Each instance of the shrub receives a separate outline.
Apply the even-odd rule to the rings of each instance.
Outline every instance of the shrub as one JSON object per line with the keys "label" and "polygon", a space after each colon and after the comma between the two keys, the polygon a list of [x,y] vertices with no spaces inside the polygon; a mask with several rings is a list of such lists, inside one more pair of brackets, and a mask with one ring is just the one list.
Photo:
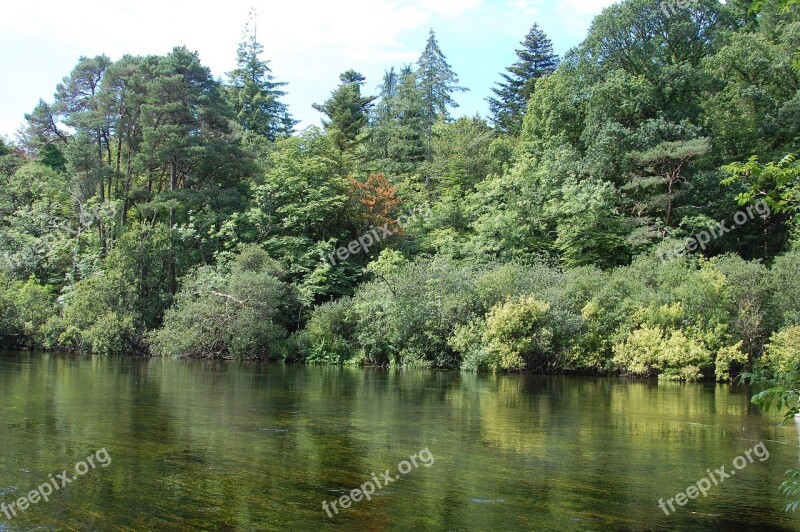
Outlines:
{"label": "shrub", "polygon": [[800,251],[793,251],[776,258],[771,269],[774,285],[771,294],[770,307],[774,309],[777,325],[774,330],[794,325],[800,325]]}
{"label": "shrub", "polygon": [[159,356],[217,358],[286,358],[289,354],[289,345],[286,341],[286,329],[277,322],[280,307],[287,294],[286,286],[270,272],[274,271],[275,264],[266,253],[250,250],[233,263],[229,272],[223,268],[203,267],[186,277],[173,305],[166,313],[163,328],[150,335],[150,346],[153,353]]}
{"label": "shrub", "polygon": [[308,363],[326,363],[341,364],[350,360],[355,356],[354,337],[357,319],[351,298],[345,298],[328,303],[316,307],[304,331],[298,335],[302,355]]}
{"label": "shrub", "polygon": [[770,338],[770,342],[765,348],[765,353],[760,362],[762,368],[774,373],[785,373],[793,370],[800,362],[800,326],[793,326],[773,334]]}
{"label": "shrub", "polygon": [[547,359],[553,348],[553,331],[548,322],[549,304],[529,296],[516,299],[511,299],[492,308],[486,318],[486,326],[482,338],[486,348],[489,368],[494,371],[501,370],[547,369],[553,361]]}
{"label": "shrub", "polygon": [[490,356],[486,348],[483,338],[486,321],[482,318],[476,318],[466,324],[458,326],[449,340],[448,343],[452,349],[461,354],[462,358],[462,362],[461,369],[469,371],[485,372],[492,370]]}
{"label": "shrub", "polygon": [[710,353],[703,345],[680,330],[666,332],[659,328],[645,326],[630,333],[624,341],[614,346],[614,362],[619,369],[630,374],[647,377],[656,375],[661,379],[695,381],[703,378],[701,371],[711,364]]}
{"label": "shrub", "polygon": [[101,272],[78,282],[72,288],[63,298],[64,304],[62,315],[54,317],[48,321],[44,328],[48,333],[48,344],[55,346],[104,355],[122,354],[137,344],[139,335],[134,307],[136,298],[135,288],[121,271],[112,271],[105,273]]}
{"label": "shrub", "polygon": [[748,362],[748,355],[742,351],[742,344],[741,342],[733,346],[722,347],[717,353],[715,360],[715,376],[717,381],[726,381],[730,380],[733,368],[740,368]]}
{"label": "shrub", "polygon": [[25,343],[30,347],[43,346],[46,342],[45,324],[57,312],[57,308],[52,286],[42,285],[37,279],[32,278],[23,283],[15,283],[15,303],[17,308],[16,312],[18,317],[21,332],[25,339]]}

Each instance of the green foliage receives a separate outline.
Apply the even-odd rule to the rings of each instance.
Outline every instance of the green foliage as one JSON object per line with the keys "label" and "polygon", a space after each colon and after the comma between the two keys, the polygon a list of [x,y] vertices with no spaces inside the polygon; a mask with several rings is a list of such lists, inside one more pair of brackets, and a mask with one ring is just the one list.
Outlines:
{"label": "green foliage", "polygon": [[430,181],[441,185],[440,189],[443,195],[450,195],[459,197],[492,174],[502,173],[502,160],[497,160],[497,155],[493,148],[495,133],[483,120],[476,118],[462,118],[454,122],[438,122],[433,127],[432,151],[433,157],[431,162],[425,166],[424,170]]}
{"label": "green foliage", "polygon": [[498,370],[545,369],[549,366],[547,358],[553,350],[553,332],[548,326],[547,320],[551,305],[531,297],[526,297],[518,300],[509,300],[492,308],[487,315],[485,329],[482,336],[487,354],[489,370]]}
{"label": "green foliage", "polygon": [[416,75],[422,106],[422,114],[428,136],[428,147],[431,141],[433,126],[437,120],[450,120],[449,108],[457,108],[458,104],[452,98],[453,93],[469,90],[458,85],[459,81],[458,77],[447,62],[445,56],[439,46],[433,29],[431,29],[423,52],[417,62],[419,68]]}
{"label": "green foliage", "polygon": [[619,368],[632,374],[646,377],[655,375],[666,380],[684,380],[691,381],[703,379],[702,371],[711,364],[711,355],[700,342],[687,336],[681,329],[666,332],[658,328],[645,327],[632,332],[625,341],[614,346],[614,362]]}
{"label": "green foliage", "polygon": [[570,180],[564,183],[559,193],[561,200],[557,207],[556,230],[557,236],[555,244],[565,265],[572,267],[591,265],[607,267],[626,263],[630,252],[625,237],[625,229],[624,222],[615,204],[615,192],[611,183],[586,180],[577,182]]}
{"label": "green foliage", "polygon": [[[797,12],[769,2],[750,15],[743,3],[702,0],[668,14],[651,0],[625,0],[597,16],[585,40],[559,63],[547,38],[535,25],[493,93],[493,127],[480,118],[451,117],[461,87],[432,30],[418,64],[386,71],[377,99],[362,95],[364,77],[351,69],[323,105],[324,131],[311,127],[293,137],[282,83],[274,80],[251,18],[226,83],[217,81],[194,53],[182,46],[163,56],[83,57],[57,87],[54,102],[40,101],[29,115],[18,144],[0,143],[0,339],[3,345],[78,349],[98,353],[152,352],[167,356],[288,359],[296,355],[308,362],[458,368],[486,371],[624,373],[673,379],[728,378],[757,365],[790,366],[793,327],[800,326],[800,258],[785,251],[796,228],[798,166],[792,151],[797,140],[800,85],[791,58],[800,47]],[[653,254],[734,217],[739,204],[750,208],[761,198],[772,208],[693,254],[659,262]],[[332,264],[326,257],[401,213],[426,212],[369,251]]]}
{"label": "green foliage", "polygon": [[47,324],[48,331],[52,336],[50,340],[51,345],[101,355],[117,355],[126,353],[139,342],[140,333],[137,329],[137,318],[134,313],[135,289],[130,279],[120,271],[98,273],[75,284],[69,293],[62,297],[63,311],[62,315],[53,317]]}
{"label": "green foliage", "polygon": [[56,302],[55,294],[52,287],[40,283],[33,278],[21,283],[16,283],[13,288],[17,316],[22,335],[29,347],[47,344],[47,332],[45,328],[49,319],[53,316]]}
{"label": "green foliage", "polygon": [[717,353],[715,357],[715,377],[718,382],[723,382],[731,380],[736,370],[741,370],[748,363],[748,357],[742,350],[742,345],[740,343],[735,346],[729,346],[721,348]]}
{"label": "green foliage", "polygon": [[[789,478],[781,484],[780,489],[784,496],[788,498],[795,498],[800,492],[800,471],[790,469],[784,474]],[[785,512],[794,512],[800,504],[800,498],[789,503],[783,508]]]}
{"label": "green foliage", "polygon": [[497,98],[488,98],[490,111],[493,116],[493,123],[501,131],[517,135],[520,131],[527,103],[534,92],[537,81],[541,78],[553,73],[557,68],[559,61],[558,56],[554,54],[552,43],[545,33],[539,29],[539,25],[534,23],[522,44],[523,48],[516,51],[518,59],[511,67],[506,68],[507,73],[500,74],[504,81],[497,84],[498,86],[491,89]]}
{"label": "green foliage", "polygon": [[264,251],[251,248],[235,259],[229,271],[224,268],[203,267],[183,279],[174,304],[166,313],[164,327],[153,334],[150,343],[151,350],[156,356],[252,359],[264,358],[283,359],[290,355],[286,341],[287,332],[280,322],[280,312],[289,294],[286,285],[274,276],[275,264]]}
{"label": "green foliage", "polygon": [[323,304],[316,307],[303,332],[299,334],[298,342],[301,352],[307,362],[312,363],[341,364],[352,359],[357,356],[357,348],[353,343],[357,319],[353,306],[353,301],[349,298],[343,298],[336,301]]}
{"label": "green foliage", "polygon": [[800,365],[800,326],[792,326],[772,334],[770,338],[769,343],[764,350],[764,355],[760,362],[760,368],[773,374],[778,374],[787,373],[793,370],[796,366]]}
{"label": "green foliage", "polygon": [[32,277],[26,281],[9,282],[0,275],[0,346],[7,348],[29,348],[47,345],[47,335],[46,324],[55,311],[55,298],[52,287],[43,285]]}
{"label": "green foliage", "polygon": [[230,82],[227,88],[227,95],[232,104],[236,119],[244,131],[254,133],[273,141],[280,136],[287,136],[291,134],[296,123],[289,114],[287,105],[279,100],[287,94],[280,89],[288,83],[275,81],[268,61],[259,59],[265,48],[258,42],[256,32],[257,15],[251,11],[244,37],[237,50],[237,68],[228,74]]}
{"label": "green foliage", "polygon": [[361,88],[365,81],[364,76],[352,69],[340,75],[341,84],[324,104],[314,104],[314,108],[327,116],[328,120],[323,120],[323,124],[337,148],[342,152],[347,152],[366,140],[361,134],[367,124],[369,112],[375,97],[362,97]]}
{"label": "green foliage", "polygon": [[798,213],[800,213],[800,163],[795,155],[789,154],[777,161],[770,161],[765,164],[760,163],[758,156],[753,156],[745,163],[732,163],[724,168],[731,175],[723,181],[723,185],[731,185],[742,180],[747,189],[736,197],[740,205],[752,204],[759,199],[763,199],[775,212],[787,215],[791,223],[796,223]]}
{"label": "green foliage", "polygon": [[796,251],[775,258],[771,271],[774,281],[774,287],[770,294],[767,304],[773,313],[775,325],[772,329],[777,329],[800,324],[800,254]]}

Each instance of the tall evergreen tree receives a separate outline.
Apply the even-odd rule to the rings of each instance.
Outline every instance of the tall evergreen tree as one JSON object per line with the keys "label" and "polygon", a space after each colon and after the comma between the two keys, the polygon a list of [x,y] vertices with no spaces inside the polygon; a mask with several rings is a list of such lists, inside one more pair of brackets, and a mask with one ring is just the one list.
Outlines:
{"label": "tall evergreen tree", "polygon": [[58,119],[52,105],[48,104],[41,98],[38,103],[31,113],[24,114],[27,125],[22,127],[19,133],[21,142],[25,149],[29,151],[38,151],[53,142],[62,143],[67,143],[69,139],[68,134],[62,130],[58,125]]}
{"label": "tall evergreen tree", "polygon": [[455,108],[459,106],[450,96],[455,92],[461,92],[469,90],[458,85],[459,79],[448,63],[437,42],[435,32],[431,28],[425,48],[417,63],[419,67],[417,74],[418,85],[421,92],[427,137],[427,146],[430,151],[433,124],[439,119],[450,120],[448,108]]}
{"label": "tall evergreen tree", "polygon": [[395,125],[396,115],[396,100],[399,82],[399,76],[393,67],[384,73],[383,81],[379,87],[377,102],[370,116],[370,123],[371,133],[370,146],[375,159],[388,159],[388,140],[392,129]]}
{"label": "tall evergreen tree", "polygon": [[499,82],[492,90],[497,97],[487,98],[493,118],[494,124],[498,129],[517,135],[520,131],[528,100],[534,92],[535,85],[537,80],[555,71],[559,63],[558,56],[554,54],[552,42],[540,28],[538,24],[534,24],[522,44],[522,48],[515,51],[519,59],[511,66],[505,69],[509,73],[502,73],[503,82]]}
{"label": "tall evergreen tree", "polygon": [[[147,160],[149,169],[148,190],[152,190],[152,180],[168,176],[166,187],[159,181],[158,190],[168,189],[165,202],[169,205],[169,226],[175,228],[179,190],[219,189],[233,184],[242,177],[234,168],[243,157],[229,137],[229,108],[222,97],[220,84],[213,78],[209,69],[202,65],[196,52],[191,52],[185,47],[177,47],[165,57],[151,58],[152,77],[147,84],[147,99],[142,108],[143,157]],[[169,289],[173,295],[176,290],[176,261],[173,254],[168,265]]]}
{"label": "tall evergreen tree", "polygon": [[[87,139],[91,139],[96,151],[96,164],[94,165],[93,180],[98,188],[100,202],[104,201],[110,196],[113,179],[110,169],[112,164],[112,144],[110,138],[110,130],[107,117],[101,107],[99,95],[102,81],[106,70],[111,64],[111,60],[105,55],[100,55],[93,58],[81,57],[75,68],[57,86],[53,109],[62,117],[65,124],[75,129],[78,135],[85,135]],[[101,222],[97,224],[103,254],[106,249],[107,229]]]}
{"label": "tall evergreen tree", "polygon": [[269,66],[269,61],[259,59],[265,48],[257,39],[257,20],[255,12],[251,10],[249,20],[245,29],[243,40],[239,45],[237,53],[237,68],[228,74],[229,81],[228,95],[234,109],[237,122],[247,131],[257,133],[271,140],[275,140],[278,136],[289,136],[298,122],[291,118],[287,105],[279,100],[287,94],[280,89],[288,84],[284,82],[276,82]]}
{"label": "tall evergreen tree", "polygon": [[365,80],[363,75],[351,69],[340,75],[341,84],[324,104],[313,104],[314,109],[326,115],[329,120],[323,120],[324,129],[331,135],[336,146],[343,152],[349,151],[363,140],[360,136],[368,122],[369,112],[375,97],[365,97],[361,95],[361,88]]}
{"label": "tall evergreen tree", "polygon": [[427,119],[424,107],[424,99],[416,75],[409,65],[401,70],[395,96],[392,97],[392,109],[395,117],[393,125],[389,131],[387,143],[387,153],[393,164],[390,170],[394,173],[413,173],[421,162],[425,162],[429,144],[426,144],[427,134]]}

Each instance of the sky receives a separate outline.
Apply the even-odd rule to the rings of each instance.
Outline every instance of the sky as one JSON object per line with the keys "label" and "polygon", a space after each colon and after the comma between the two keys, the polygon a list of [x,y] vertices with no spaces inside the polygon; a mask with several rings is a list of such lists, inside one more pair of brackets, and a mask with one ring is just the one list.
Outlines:
{"label": "sky", "polygon": [[221,79],[234,68],[236,51],[251,7],[258,13],[258,36],[277,81],[288,81],[286,101],[295,119],[302,120],[299,128],[320,123],[321,116],[311,105],[324,102],[339,82],[338,74],[352,68],[368,77],[364,92],[375,95],[384,70],[415,62],[424,48],[429,29],[433,27],[444,55],[469,91],[454,96],[460,107],[452,115],[485,116],[489,111],[485,99],[502,71],[516,60],[515,51],[535,21],[550,36],[556,52],[562,54],[582,41],[593,18],[614,0],[229,0],[207,3],[182,0],[91,1],[83,0],[12,1],[3,6],[0,24],[0,134],[11,139],[41,97],[51,103],[57,83],[70,72],[80,57],[106,53],[113,61],[124,55],[166,54],[175,46],[183,45],[198,52],[203,63],[210,68],[214,76]]}

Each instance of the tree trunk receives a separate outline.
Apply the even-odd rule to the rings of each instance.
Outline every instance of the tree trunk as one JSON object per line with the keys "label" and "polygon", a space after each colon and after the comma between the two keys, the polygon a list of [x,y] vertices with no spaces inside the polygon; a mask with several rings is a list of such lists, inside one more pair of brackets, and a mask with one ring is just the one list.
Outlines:
{"label": "tree trunk", "polygon": [[[168,272],[169,290],[171,295],[175,295],[177,290],[176,275],[176,259],[173,248],[169,261]],[[178,187],[177,164],[177,157],[173,154],[170,164],[170,190],[175,191]],[[175,223],[175,217],[174,206],[171,204],[169,213],[170,235],[170,246],[172,247],[173,228]]]}

